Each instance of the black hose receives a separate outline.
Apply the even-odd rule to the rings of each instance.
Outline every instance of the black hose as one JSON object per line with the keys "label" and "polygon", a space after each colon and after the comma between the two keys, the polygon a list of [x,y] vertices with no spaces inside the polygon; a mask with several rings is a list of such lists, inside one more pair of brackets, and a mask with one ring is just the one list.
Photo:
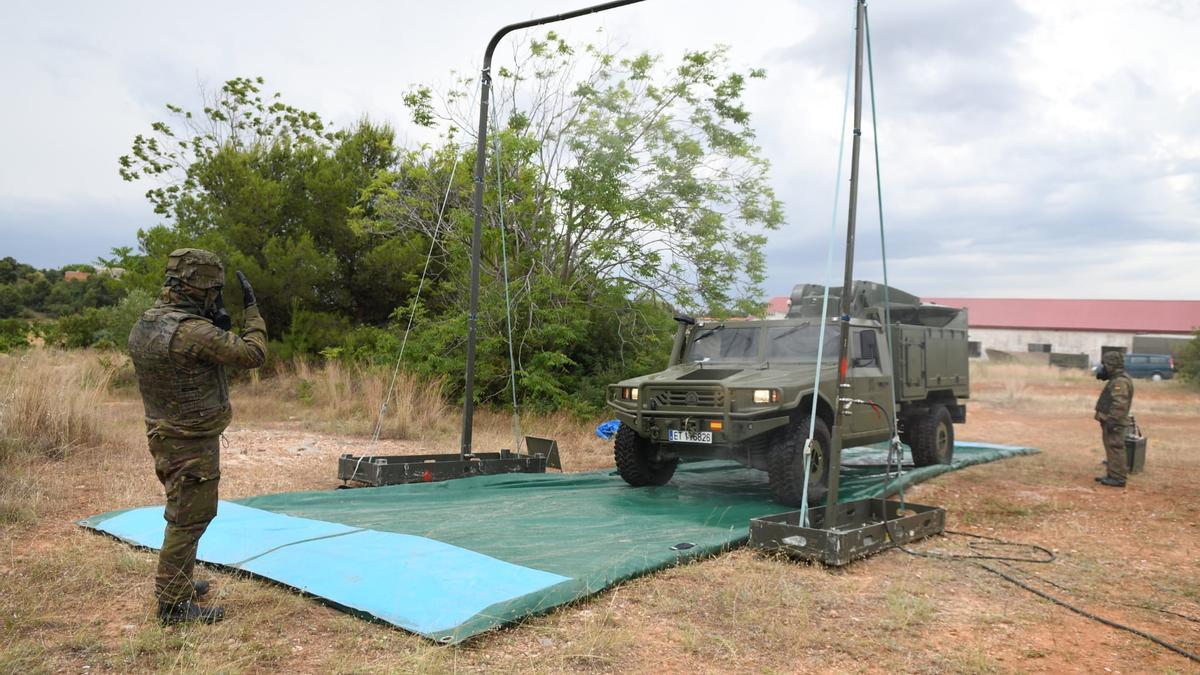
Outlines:
{"label": "black hose", "polygon": [[1200,664],[1200,656],[1162,639],[1150,633],[1110,620],[1087,611],[1048,594],[1014,577],[994,568],[979,562],[972,561],[973,564],[1053,603],[1080,615],[1116,629],[1123,630],[1148,640]]}
{"label": "black hose", "polygon": [[[975,553],[967,554],[953,554],[935,551],[927,552],[914,551],[898,543],[888,524],[885,522],[885,529],[892,540],[894,547],[910,555],[927,558],[968,562],[996,575],[1009,582],[1042,598],[1082,616],[1108,626],[1134,634],[1200,664],[1200,656],[1145,631],[1102,617],[1055,597],[989,565],[984,564],[979,560],[990,560],[1037,563],[1042,564],[1053,562],[1055,558],[1053,552],[1039,545],[1005,541],[994,537],[959,531],[945,530],[945,534],[952,534],[990,542],[989,546],[1016,547],[1023,547],[1044,553],[1044,557],[1035,558],[1031,557],[1022,558]],[[1067,589],[1053,582],[1041,579],[1063,590]],[[1191,616],[1179,615],[1190,620]],[[973,550],[978,547],[969,545]]]}
{"label": "black hose", "polygon": [[[1071,588],[1007,562],[1000,563],[1013,571],[1022,573],[1026,578],[1033,579],[1068,593],[1082,594],[1089,595],[1089,599],[1098,599],[1083,591]],[[1156,612],[1184,619],[1190,622],[1200,623],[1200,618],[1185,614],[1144,604],[1131,603],[1100,599],[1098,600],[1110,604]]]}
{"label": "black hose", "polygon": [[[885,530],[892,541],[894,547],[912,556],[936,559],[972,561],[977,560],[988,560],[1035,563],[1042,564],[1053,562],[1056,558],[1055,554],[1047,548],[1038,545],[1007,541],[993,537],[971,533],[951,530],[944,530],[945,534],[962,536],[989,542],[985,545],[977,545],[973,542],[967,543],[973,552],[969,554],[960,554],[937,551],[922,552],[910,549],[900,543],[892,531],[890,522],[884,522]],[[984,546],[992,546],[1004,548],[1024,548],[1043,554],[1036,557],[1032,555],[1021,557],[1009,555],[999,555],[978,552]]]}

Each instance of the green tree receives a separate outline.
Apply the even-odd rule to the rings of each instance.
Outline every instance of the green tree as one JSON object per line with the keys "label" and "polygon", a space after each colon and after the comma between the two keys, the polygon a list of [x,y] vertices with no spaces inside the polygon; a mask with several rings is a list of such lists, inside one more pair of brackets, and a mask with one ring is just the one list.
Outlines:
{"label": "green tree", "polygon": [[92,346],[125,349],[129,334],[140,315],[154,303],[154,296],[140,289],[132,291],[116,304],[98,308],[87,308],[80,312],[60,317],[53,327],[47,330],[47,340],[64,347],[79,348]]}
{"label": "green tree", "polygon": [[168,252],[184,245],[212,249],[226,260],[230,270],[241,268],[252,278],[272,335],[278,337],[290,324],[294,308],[342,314],[350,318],[387,317],[401,298],[356,295],[353,291],[357,265],[385,240],[357,232],[349,223],[351,209],[357,205],[361,214],[370,215],[370,204],[359,204],[360,193],[384,170],[396,163],[392,129],[363,120],[349,130],[334,130],[316,114],[282,103],[279,93],[266,97],[262,91],[263,79],[238,78],[226,82],[199,113],[168,104],[173,123],[155,122],[151,133],[135,137],[131,153],[119,159],[121,176],[128,181],[150,179],[156,184],[145,193],[157,213],[169,219],[169,224],[138,232],[144,264],[136,264],[131,282],[145,288],[159,283]]}
{"label": "green tree", "polygon": [[12,256],[0,259],[0,284],[12,284],[22,280],[32,281],[37,275],[37,270],[31,266],[17,261]]}
{"label": "green tree", "polygon": [[[762,71],[732,69],[723,48],[691,52],[672,65],[649,53],[627,56],[590,46],[577,50],[551,32],[530,43],[516,66],[497,70],[493,96],[496,120],[487,160],[477,390],[481,401],[507,402],[510,300],[516,376],[527,403],[586,410],[602,402],[604,384],[631,371],[661,367],[668,351],[675,308],[717,316],[759,311],[766,234],[783,220],[741,96]],[[228,81],[198,113],[168,105],[172,117],[134,140],[131,153],[120,160],[121,176],[130,181],[151,180],[147,198],[166,222],[139,233],[139,252],[119,248],[105,264],[126,268],[125,287],[155,292],[168,251],[181,246],[208,247],[251,276],[273,335],[286,349],[384,362],[394,359],[409,321],[412,296],[426,274],[407,354],[411,369],[457,380],[463,367],[470,246],[473,148],[460,147],[474,128],[470,79],[465,79],[439,100],[425,87],[405,96],[416,122],[441,127],[444,141],[431,147],[397,149],[391,129],[364,120],[348,130],[334,130],[318,116],[262,94],[263,80],[240,78]]]}
{"label": "green tree", "polygon": [[1182,379],[1200,385],[1200,329],[1197,329],[1192,338],[1184,347],[1177,360],[1177,369]]}
{"label": "green tree", "polygon": [[[631,370],[662,366],[668,347],[672,307],[717,315],[759,312],[764,266],[765,233],[782,223],[782,209],[768,183],[768,172],[741,99],[747,83],[763,72],[731,70],[724,48],[689,53],[673,66],[648,53],[627,57],[590,46],[578,51],[553,33],[530,43],[527,55],[514,67],[496,71],[494,144],[489,146],[479,352],[477,376],[481,400],[503,400],[508,377],[503,263],[508,262],[509,290],[514,312],[514,349],[521,389],[534,401],[552,407],[600,403],[605,379]],[[404,166],[373,187],[374,217],[360,220],[363,229],[384,237],[416,232],[436,241],[435,260],[445,270],[429,294],[429,312],[446,317],[419,327],[414,353],[433,372],[461,372],[461,350],[437,347],[462,344],[471,218],[468,172],[474,161],[473,150],[457,151],[454,139],[473,128],[469,79],[445,96],[446,110],[434,110],[432,90],[420,87],[406,96],[415,121],[444,127],[448,144]],[[444,228],[435,233],[439,203],[448,186],[449,207]]]}
{"label": "green tree", "polygon": [[4,353],[30,346],[29,337],[35,334],[35,330],[29,322],[13,318],[1,318],[0,323],[0,353]]}

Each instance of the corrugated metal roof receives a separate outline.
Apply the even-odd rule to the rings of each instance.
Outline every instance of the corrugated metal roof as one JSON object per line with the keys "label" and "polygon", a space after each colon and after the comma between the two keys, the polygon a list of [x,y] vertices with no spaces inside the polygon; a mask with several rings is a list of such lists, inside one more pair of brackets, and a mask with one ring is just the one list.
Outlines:
{"label": "corrugated metal roof", "polygon": [[[969,325],[980,328],[1006,328],[1184,334],[1200,329],[1200,301],[1138,300],[1013,299],[985,298],[938,298],[923,298],[924,301],[969,309]],[[787,313],[788,296],[777,296],[768,299],[768,312]]]}
{"label": "corrugated metal roof", "polygon": [[970,326],[982,328],[1022,328],[1062,330],[1162,333],[1189,333],[1200,327],[1200,301],[1136,300],[1013,299],[985,298],[924,298],[925,301],[968,309]]}

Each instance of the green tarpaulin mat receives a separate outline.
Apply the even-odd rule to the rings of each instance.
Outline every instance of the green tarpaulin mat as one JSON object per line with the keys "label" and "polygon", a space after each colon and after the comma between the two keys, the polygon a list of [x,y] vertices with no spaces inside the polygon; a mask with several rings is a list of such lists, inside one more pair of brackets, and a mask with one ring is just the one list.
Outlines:
{"label": "green tarpaulin mat", "polygon": [[[764,473],[727,462],[701,462],[681,465],[668,486],[632,489],[611,471],[570,474],[505,474],[441,482],[358,489],[276,494],[243,499],[223,509],[202,541],[200,558],[260,575],[319,596],[336,605],[367,614],[442,642],[455,643],[490,628],[581,598],[638,575],[741,545],[747,540],[749,519],[790,510],[771,500]],[[872,447],[846,450],[839,494],[841,502],[889,495],[906,486],[967,466],[1037,452],[1027,447],[959,442],[952,465],[907,469],[900,478],[888,481],[882,465],[886,453]],[[161,507],[103,514],[81,524],[151,548],[161,544]]]}

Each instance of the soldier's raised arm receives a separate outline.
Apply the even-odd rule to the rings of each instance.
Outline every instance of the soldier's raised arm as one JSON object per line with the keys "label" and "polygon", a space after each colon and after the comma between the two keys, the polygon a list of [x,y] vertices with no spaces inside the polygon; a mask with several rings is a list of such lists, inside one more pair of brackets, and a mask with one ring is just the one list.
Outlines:
{"label": "soldier's raised arm", "polygon": [[264,363],[267,350],[266,326],[258,308],[252,286],[242,271],[238,270],[236,275],[242,290],[244,309],[245,328],[240,336],[206,321],[186,321],[181,325],[172,342],[173,351],[185,358],[239,368],[247,369],[260,367]]}
{"label": "soldier's raised arm", "polygon": [[231,331],[222,330],[208,321],[196,320],[183,322],[172,341],[172,351],[188,359],[214,363],[226,366],[247,369],[260,367],[264,363],[267,351],[266,325],[256,304],[245,309],[245,327],[240,336]]}

